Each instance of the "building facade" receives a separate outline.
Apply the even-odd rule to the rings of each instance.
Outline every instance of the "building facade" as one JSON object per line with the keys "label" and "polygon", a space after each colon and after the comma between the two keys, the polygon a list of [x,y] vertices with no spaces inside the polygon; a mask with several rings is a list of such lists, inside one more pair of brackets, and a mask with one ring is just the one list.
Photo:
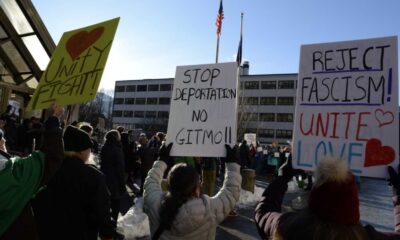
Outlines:
{"label": "building facade", "polygon": [[[297,74],[277,74],[247,75],[245,70],[243,75],[240,76],[240,81],[238,107],[238,140],[242,138],[244,133],[257,133],[257,140],[264,144],[269,144],[273,142],[277,142],[283,144],[292,139],[296,92]],[[159,131],[166,132],[168,124],[169,112],[171,98],[174,78],[167,78],[165,79],[155,79],[133,80],[116,81],[114,98],[113,115],[113,123],[116,125],[121,125],[129,129],[141,129],[149,134]]]}

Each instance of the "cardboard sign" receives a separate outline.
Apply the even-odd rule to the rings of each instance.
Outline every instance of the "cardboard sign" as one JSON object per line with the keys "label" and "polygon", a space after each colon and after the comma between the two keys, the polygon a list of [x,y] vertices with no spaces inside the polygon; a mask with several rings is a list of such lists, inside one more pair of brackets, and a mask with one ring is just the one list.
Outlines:
{"label": "cardboard sign", "polygon": [[256,140],[256,134],[252,133],[245,133],[244,136],[244,138],[249,146],[251,145],[255,146],[257,145]]}
{"label": "cardboard sign", "polygon": [[173,142],[173,146],[170,154],[173,156],[192,156],[215,157],[222,157],[226,155],[225,144],[232,145],[236,143],[236,133],[237,115],[236,111],[237,85],[237,63],[224,63],[220,64],[187,66],[177,66],[171,102],[167,135],[167,143]]}
{"label": "cardboard sign", "polygon": [[387,177],[387,165],[397,166],[399,153],[398,104],[398,84],[397,37],[382,38],[311,45],[305,45],[301,47],[301,59],[298,80],[293,149],[294,158],[293,159],[294,167],[310,170],[314,169],[320,160],[327,156],[332,156],[345,160],[354,174],[375,177]]}
{"label": "cardboard sign", "polygon": [[119,18],[114,19],[76,30],[65,32],[61,38],[46,69],[41,78],[38,86],[32,98],[27,107],[27,110],[48,108],[56,100],[58,104],[65,105],[90,101],[95,98],[100,81],[113,40],[119,20]]}

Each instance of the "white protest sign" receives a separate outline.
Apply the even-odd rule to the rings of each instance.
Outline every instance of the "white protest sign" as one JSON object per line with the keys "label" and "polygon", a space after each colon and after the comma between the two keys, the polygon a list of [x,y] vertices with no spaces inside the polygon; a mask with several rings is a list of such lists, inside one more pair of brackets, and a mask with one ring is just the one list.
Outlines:
{"label": "white protest sign", "polygon": [[249,146],[251,145],[256,146],[256,134],[252,133],[245,133],[244,136],[244,138]]}
{"label": "white protest sign", "polygon": [[237,63],[228,63],[205,65],[183,66],[177,66],[171,102],[167,135],[167,143],[173,142],[173,146],[170,152],[171,156],[193,156],[216,157],[222,157],[226,155],[225,144],[232,145],[236,143],[236,128],[237,124],[236,120],[237,74]]}
{"label": "white protest sign", "polygon": [[387,37],[372,39],[311,45],[305,45],[301,47],[300,69],[298,79],[293,149],[293,167],[311,170],[315,168],[319,161],[326,156],[333,156],[347,161],[350,168],[354,174],[359,175],[377,177],[387,177],[387,165],[397,166],[399,151],[398,100],[398,78],[397,37]]}

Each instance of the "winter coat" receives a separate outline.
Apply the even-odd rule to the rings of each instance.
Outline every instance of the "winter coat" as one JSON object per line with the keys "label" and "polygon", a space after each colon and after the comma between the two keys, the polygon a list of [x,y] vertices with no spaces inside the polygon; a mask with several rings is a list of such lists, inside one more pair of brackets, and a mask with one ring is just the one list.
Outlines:
{"label": "winter coat", "polygon": [[112,200],[119,198],[126,192],[124,175],[125,171],[125,161],[123,152],[122,145],[112,144],[106,143],[101,150],[100,160],[101,160],[100,164],[100,168],[101,172],[105,175],[106,181],[107,186],[110,192]]}
{"label": "winter coat", "polygon": [[146,176],[148,172],[152,167],[154,163],[156,155],[155,152],[157,151],[154,149],[152,149],[146,146],[140,146],[138,149],[138,153],[141,163],[141,168],[140,166],[141,172],[145,177]]}
{"label": "winter coat", "polygon": [[[281,207],[284,196],[288,186],[286,181],[279,177],[270,184],[263,193],[262,198],[258,204],[255,211],[255,220],[259,234],[262,239],[272,239],[273,236],[276,230],[284,228],[289,230],[294,224],[290,225],[291,219],[296,214],[295,212],[281,213]],[[392,233],[382,233],[375,230],[370,224],[364,227],[370,240],[389,240],[400,239],[400,234]],[[395,216],[396,221],[395,226],[400,225],[400,210],[398,205],[395,210]],[[305,222],[304,225],[308,225]],[[400,230],[396,228],[396,231]]]}
{"label": "winter coat", "polygon": [[73,157],[66,157],[60,169],[47,186],[47,188],[38,194],[33,204],[40,237],[45,240],[56,239],[97,240],[98,233],[103,236],[109,237],[113,236],[113,229],[110,214],[110,199],[103,174],[93,166],[86,164],[80,159]]}
{"label": "winter coat", "polygon": [[44,185],[45,186],[61,165],[64,153],[62,139],[62,132],[59,126],[59,120],[55,117],[50,117],[46,122],[43,137],[44,144],[40,151],[34,152],[26,158],[12,158],[6,153],[0,151],[1,158],[0,165],[0,240],[29,239],[38,239],[34,218],[32,214],[31,200]]}
{"label": "winter coat", "polygon": [[250,150],[249,146],[245,143],[242,143],[239,148],[240,157],[241,163],[241,167],[250,167],[250,160],[251,162],[250,155]]}
{"label": "winter coat", "polygon": [[[164,240],[170,239],[197,240],[215,239],[216,229],[217,225],[224,220],[234,207],[236,203],[239,199],[241,183],[240,166],[235,163],[226,163],[227,174],[222,188],[213,198],[203,194],[200,198],[193,198],[189,200],[180,207],[170,230],[164,230],[159,239]],[[144,210],[147,214],[149,218],[151,235],[153,235],[159,226],[159,215],[161,202],[165,196],[161,189],[161,183],[163,174],[168,165],[161,161],[156,161],[152,169],[150,170],[144,186]]]}
{"label": "winter coat", "polygon": [[123,148],[125,163],[125,172],[128,173],[135,171],[138,167],[138,162],[137,146],[135,142],[129,142],[131,143],[127,143],[123,144]]}

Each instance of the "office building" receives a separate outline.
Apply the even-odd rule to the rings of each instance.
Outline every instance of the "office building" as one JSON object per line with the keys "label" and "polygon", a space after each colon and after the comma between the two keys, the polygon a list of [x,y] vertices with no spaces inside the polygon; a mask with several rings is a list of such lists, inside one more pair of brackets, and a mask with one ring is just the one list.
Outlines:
{"label": "office building", "polygon": [[[243,71],[239,81],[240,83],[238,113],[238,139],[242,138],[244,133],[257,133],[257,140],[264,144],[269,144],[275,141],[281,144],[287,144],[287,141],[292,139],[295,104],[297,74],[266,74],[248,75],[248,63],[245,62]],[[169,112],[174,78],[166,78],[164,79],[154,79],[132,80],[116,81],[114,98],[113,121],[114,125],[121,125],[129,129],[143,129],[146,133],[151,134],[158,131],[166,132],[168,124]]]}

